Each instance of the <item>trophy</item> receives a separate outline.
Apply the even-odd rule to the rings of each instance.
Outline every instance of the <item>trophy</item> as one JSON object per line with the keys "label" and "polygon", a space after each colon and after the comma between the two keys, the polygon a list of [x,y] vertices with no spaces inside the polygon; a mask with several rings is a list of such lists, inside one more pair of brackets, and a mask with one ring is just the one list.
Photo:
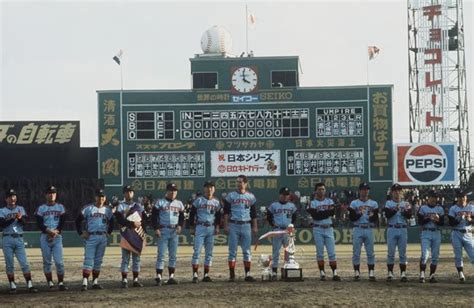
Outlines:
{"label": "trophy", "polygon": [[295,259],[295,254],[296,250],[295,245],[295,229],[293,224],[289,224],[287,230],[289,238],[288,241],[288,245],[285,249],[285,263],[281,271],[282,280],[289,281],[303,281],[303,276],[302,269]]}
{"label": "trophy", "polygon": [[270,265],[271,267],[271,256],[267,255],[260,255],[259,259],[258,260],[258,264],[262,266],[263,268],[261,276],[263,282],[264,281],[271,281],[272,279],[272,271]]}

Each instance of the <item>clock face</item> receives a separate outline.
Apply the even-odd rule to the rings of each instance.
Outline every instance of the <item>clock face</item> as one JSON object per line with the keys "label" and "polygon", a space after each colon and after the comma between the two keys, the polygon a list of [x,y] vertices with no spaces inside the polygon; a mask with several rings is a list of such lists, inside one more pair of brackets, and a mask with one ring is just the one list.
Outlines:
{"label": "clock face", "polygon": [[249,93],[255,90],[257,86],[258,82],[258,78],[255,70],[249,67],[240,67],[235,70],[232,75],[232,85],[235,90],[241,93]]}

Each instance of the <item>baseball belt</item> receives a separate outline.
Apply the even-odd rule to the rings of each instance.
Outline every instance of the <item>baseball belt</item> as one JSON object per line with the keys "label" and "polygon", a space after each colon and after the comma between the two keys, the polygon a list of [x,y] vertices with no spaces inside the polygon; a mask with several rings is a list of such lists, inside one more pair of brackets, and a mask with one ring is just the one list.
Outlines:
{"label": "baseball belt", "polygon": [[422,231],[432,231],[430,232],[438,231],[438,229],[436,228],[422,228]]}
{"label": "baseball belt", "polygon": [[364,229],[372,228],[373,227],[368,224],[358,224],[353,226]]}
{"label": "baseball belt", "polygon": [[93,232],[89,232],[89,235],[106,235],[107,232],[103,231],[97,231]]}
{"label": "baseball belt", "polygon": [[201,225],[207,227],[211,227],[213,224],[209,222],[197,222],[196,225]]}
{"label": "baseball belt", "polygon": [[474,230],[460,229],[453,229],[453,231],[457,231],[464,234],[467,233],[474,233]]}
{"label": "baseball belt", "polygon": [[391,228],[398,228],[396,229],[403,228],[407,228],[407,225],[400,224],[396,224],[392,225],[394,224],[389,224],[388,227]]}
{"label": "baseball belt", "polygon": [[18,238],[23,237],[23,234],[3,234],[3,237],[7,237]]}
{"label": "baseball belt", "polygon": [[160,230],[162,228],[172,229],[176,229],[178,225],[177,224],[175,225],[159,225]]}
{"label": "baseball belt", "polygon": [[247,224],[248,224],[252,221],[240,221],[232,220],[232,219],[228,221],[231,223],[240,225]]}

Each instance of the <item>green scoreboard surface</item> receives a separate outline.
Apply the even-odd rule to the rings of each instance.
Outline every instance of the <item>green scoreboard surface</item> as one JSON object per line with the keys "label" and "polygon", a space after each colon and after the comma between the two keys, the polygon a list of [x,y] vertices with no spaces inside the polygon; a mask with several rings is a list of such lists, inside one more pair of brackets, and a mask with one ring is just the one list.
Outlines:
{"label": "green scoreboard surface", "polygon": [[[287,186],[303,195],[310,195],[316,182],[324,181],[329,191],[357,190],[357,186],[365,180],[371,184],[373,198],[380,202],[384,200],[387,189],[392,183],[392,85],[321,87],[302,87],[298,85],[287,87],[273,87],[272,70],[275,65],[282,70],[295,68],[295,58],[282,57],[278,58],[251,58],[191,59],[192,73],[215,71],[219,79],[215,89],[98,91],[99,155],[99,178],[104,179],[107,193],[120,195],[123,185],[132,185],[139,196],[150,193],[157,197],[163,195],[167,183],[174,182],[180,188],[178,199],[187,200],[193,192],[200,191],[205,180],[214,180],[218,194],[236,189],[236,175],[243,174],[248,175],[250,190],[256,195],[259,205],[263,206],[278,198],[279,187]],[[233,85],[233,71],[246,72],[241,68],[252,68],[258,78],[257,86],[249,93],[239,93]]]}

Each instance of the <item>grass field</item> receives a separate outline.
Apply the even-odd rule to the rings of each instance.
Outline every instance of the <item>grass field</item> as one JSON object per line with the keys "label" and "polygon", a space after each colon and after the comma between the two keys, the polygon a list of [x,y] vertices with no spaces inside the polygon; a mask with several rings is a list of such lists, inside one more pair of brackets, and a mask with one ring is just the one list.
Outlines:
{"label": "grass field", "polygon": [[[158,287],[154,285],[156,253],[156,247],[147,247],[142,255],[142,266],[141,279],[145,286],[139,289],[135,288],[121,289],[119,268],[121,256],[119,247],[107,248],[100,279],[105,289],[100,291],[91,290],[81,293],[80,286],[82,277],[81,268],[83,257],[83,248],[65,248],[66,281],[70,290],[66,292],[60,292],[55,289],[47,289],[43,275],[40,249],[27,249],[35,286],[41,290],[36,294],[27,293],[18,264],[16,274],[19,290],[18,294],[11,295],[7,293],[8,288],[6,276],[0,280],[0,306],[113,306],[126,303],[143,306],[207,306],[212,307],[233,306],[286,306],[290,307],[313,306],[382,306],[395,305],[401,307],[439,306],[474,307],[474,266],[465,258],[466,283],[459,284],[454,265],[452,247],[448,244],[442,244],[440,265],[437,274],[440,282],[436,284],[418,284],[418,263],[420,248],[418,244],[411,244],[408,248],[409,263],[408,267],[409,283],[402,283],[398,281],[386,282],[386,245],[376,245],[376,282],[368,282],[366,265],[361,267],[363,281],[357,282],[352,281],[352,267],[351,263],[352,245],[337,245],[338,270],[343,282],[320,281],[315,260],[315,249],[312,245],[298,246],[297,261],[301,264],[305,278],[304,282],[262,282],[248,283],[243,281],[243,266],[240,258],[237,264],[238,281],[234,283],[227,282],[227,246],[216,246],[211,274],[215,281],[210,284],[203,283],[191,284],[191,264],[192,246],[179,247],[176,276],[181,284],[174,286],[165,286]],[[269,254],[272,246],[259,246],[257,251],[253,253],[252,273],[257,279],[261,270],[256,261],[260,254]],[[0,254],[0,264],[4,264],[3,254]],[[397,279],[399,272],[396,266]]]}

